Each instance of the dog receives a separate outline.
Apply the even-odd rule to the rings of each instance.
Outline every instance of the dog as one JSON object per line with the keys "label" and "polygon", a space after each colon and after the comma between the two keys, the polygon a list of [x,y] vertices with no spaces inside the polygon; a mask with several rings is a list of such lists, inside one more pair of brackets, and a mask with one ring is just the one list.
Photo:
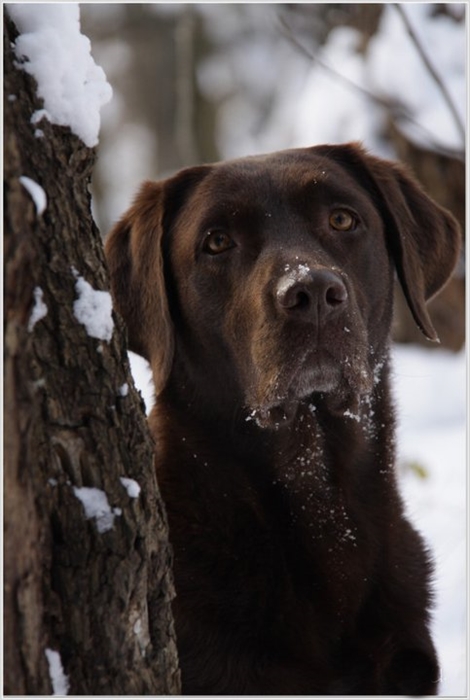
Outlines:
{"label": "dog", "polygon": [[127,324],[130,349],[147,358],[152,369],[157,399],[148,421],[155,441],[157,478],[166,506],[173,549],[176,596],[173,606],[184,694],[309,694],[434,695],[438,690],[439,666],[429,629],[432,565],[423,541],[404,516],[394,465],[394,411],[389,388],[389,337],[392,317],[394,279],[397,275],[417,325],[429,340],[438,340],[425,304],[447,281],[457,261],[460,233],[453,216],[431,200],[402,165],[374,157],[356,143],[302,148],[187,168],[164,181],[144,183],[133,204],[111,231],[105,245],[115,306]]}

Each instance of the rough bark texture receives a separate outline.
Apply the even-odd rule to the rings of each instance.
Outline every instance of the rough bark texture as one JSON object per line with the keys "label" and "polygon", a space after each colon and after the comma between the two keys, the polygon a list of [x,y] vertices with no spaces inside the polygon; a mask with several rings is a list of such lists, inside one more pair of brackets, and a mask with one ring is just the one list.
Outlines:
{"label": "rough bark texture", "polygon": [[[100,239],[90,213],[89,181],[95,154],[67,129],[43,121],[38,126],[30,123],[31,114],[41,106],[34,81],[23,71],[16,68],[11,46],[17,32],[7,18],[4,23],[5,115],[5,415],[4,431],[5,493],[4,662],[6,694],[51,694],[52,688],[45,648],[59,651],[71,694],[175,694],[181,690],[170,602],[174,594],[166,519],[153,468],[153,446],[147,428],[142,401],[133,386],[129,372],[122,324],[117,317],[111,342],[91,338],[73,314],[76,281],[72,267],[95,289],[109,289]],[[102,489],[116,512],[112,529],[99,533],[96,519],[87,519],[73,488],[85,486]],[[47,208],[41,216],[19,178],[22,174],[38,182],[47,194]],[[41,288],[48,313],[28,331],[36,286]],[[139,498],[130,498],[119,477],[133,478],[141,487]],[[119,389],[127,382],[129,393],[123,397]],[[34,136],[37,126],[44,132],[41,138]]]}

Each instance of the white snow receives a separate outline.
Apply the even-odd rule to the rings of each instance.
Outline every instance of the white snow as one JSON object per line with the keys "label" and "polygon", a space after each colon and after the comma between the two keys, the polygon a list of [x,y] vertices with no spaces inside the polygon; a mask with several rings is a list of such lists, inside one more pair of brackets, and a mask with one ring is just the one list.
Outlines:
{"label": "white snow", "polygon": [[43,290],[39,287],[35,287],[33,291],[34,299],[34,304],[28,324],[28,331],[31,332],[38,321],[45,317],[48,311],[47,305],[43,302]]}
{"label": "white snow", "polygon": [[289,263],[285,267],[286,274],[281,277],[276,287],[276,296],[280,298],[284,297],[287,291],[296,284],[308,279],[311,274],[311,268],[306,264],[298,263],[297,266],[291,269]]}
{"label": "white snow", "polygon": [[138,498],[140,493],[141,489],[140,485],[133,479],[124,477],[120,477],[120,481],[126,490],[130,498]]}
{"label": "white snow", "polygon": [[[393,354],[393,384],[398,404],[398,444],[402,487],[410,519],[423,534],[432,552],[436,566],[435,579],[436,601],[433,629],[442,668],[440,695],[466,695],[466,596],[466,392],[466,359],[463,351],[457,355],[441,350],[425,350],[413,347],[395,346]],[[424,470],[425,478],[419,475]]]}
{"label": "white snow", "polygon": [[85,517],[88,519],[95,518],[96,522],[96,526],[99,533],[103,533],[113,528],[115,517],[121,515],[122,511],[118,508],[111,509],[105,492],[99,489],[92,487],[73,487],[74,495],[81,501],[85,511]]}
{"label": "white snow", "polygon": [[114,323],[112,317],[112,299],[110,293],[106,291],[95,290],[83,277],[77,275],[74,270],[77,281],[75,287],[78,297],[74,303],[74,314],[79,323],[84,325],[89,336],[109,342],[112,337],[114,327]]}
{"label": "white snow", "polygon": [[125,397],[127,396],[129,391],[129,387],[127,383],[124,383],[119,389],[119,394],[121,397]]}
{"label": "white snow", "polygon": [[79,4],[75,3],[56,3],[48,4],[34,3],[30,4],[8,4],[8,11],[20,33],[15,43],[15,53],[18,59],[18,65],[34,77],[38,85],[38,94],[44,101],[43,115],[54,124],[68,126],[88,147],[97,145],[100,123],[100,107],[111,100],[112,90],[102,69],[96,65],[91,55],[90,40],[80,32]]}
{"label": "white snow", "polygon": [[30,121],[33,125],[38,123],[44,118],[48,119],[49,115],[46,109],[37,109],[32,115]]}
{"label": "white snow", "polygon": [[346,417],[356,421],[356,422],[360,423],[361,421],[361,417],[359,414],[355,414],[350,411],[350,409],[346,409],[343,414]]}
{"label": "white snow", "polygon": [[155,402],[155,391],[152,377],[152,373],[148,362],[142,357],[130,351],[129,350],[128,355],[131,370],[136,386],[140,392],[145,404],[147,414],[149,414]]}
{"label": "white snow", "polygon": [[21,183],[30,195],[35,205],[38,216],[41,216],[45,210],[47,205],[47,198],[44,189],[36,182],[30,178],[26,176],[20,176],[19,179]]}
{"label": "white snow", "polygon": [[45,652],[49,667],[49,673],[54,696],[67,696],[70,686],[69,680],[64,672],[59,652],[58,652],[46,647]]}
{"label": "white snow", "polygon": [[133,631],[137,639],[141,654],[144,658],[146,655],[146,649],[150,641],[147,618],[143,621],[141,617],[138,617],[135,621],[133,625]]}

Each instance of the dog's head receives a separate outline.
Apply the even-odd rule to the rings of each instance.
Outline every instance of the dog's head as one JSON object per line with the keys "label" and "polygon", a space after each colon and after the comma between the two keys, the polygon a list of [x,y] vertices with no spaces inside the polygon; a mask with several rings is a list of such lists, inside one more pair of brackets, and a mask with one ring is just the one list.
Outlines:
{"label": "dog's head", "polygon": [[395,269],[417,324],[430,340],[437,340],[425,303],[445,284],[455,264],[459,247],[459,231],[453,216],[430,200],[403,167],[371,156],[355,144],[298,149],[187,169],[164,181],[144,184],[134,203],[107,238],[106,249],[115,304],[128,326],[130,347],[150,361],[158,394],[175,372],[197,392],[217,402],[242,402],[264,426],[276,423],[282,415],[292,415],[300,401],[318,391],[343,401],[370,391],[386,347],[392,316],[393,278]]}

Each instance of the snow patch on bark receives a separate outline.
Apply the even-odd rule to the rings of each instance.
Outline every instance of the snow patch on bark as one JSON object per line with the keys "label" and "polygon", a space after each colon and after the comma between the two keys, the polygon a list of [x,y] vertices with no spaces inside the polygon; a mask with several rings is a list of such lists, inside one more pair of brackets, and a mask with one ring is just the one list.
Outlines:
{"label": "snow patch on bark", "polygon": [[31,197],[35,205],[38,216],[41,216],[45,210],[47,205],[47,198],[44,189],[36,182],[30,178],[26,176],[20,176],[19,179],[24,188],[25,188]]}
{"label": "snow patch on bark", "polygon": [[75,287],[78,297],[75,301],[73,308],[75,317],[80,324],[84,325],[89,336],[95,338],[109,342],[112,337],[114,326],[112,315],[112,299],[110,293],[106,291],[95,290],[83,277],[79,276],[75,269],[71,269],[77,280]]}
{"label": "snow patch on bark", "polygon": [[34,304],[28,324],[28,331],[31,332],[38,321],[45,317],[48,311],[47,305],[43,302],[43,290],[39,287],[35,287],[33,292],[34,298]]}
{"label": "snow patch on bark", "polygon": [[127,383],[124,383],[119,389],[119,394],[121,397],[125,397],[128,395],[129,391],[129,387]]}
{"label": "snow patch on bark", "polygon": [[136,498],[139,496],[141,489],[140,485],[134,480],[126,477],[121,477],[120,479],[121,483],[126,490],[130,498]]}
{"label": "snow patch on bark", "polygon": [[49,673],[54,696],[64,696],[68,695],[70,685],[68,677],[65,675],[62,664],[59,652],[58,652],[46,647],[45,652],[49,667]]}
{"label": "snow patch on bark", "polygon": [[40,118],[46,117],[51,123],[68,127],[89,147],[97,146],[100,123],[100,108],[112,98],[112,90],[101,67],[97,66],[92,58],[90,40],[80,32],[80,15],[78,3],[63,3],[39,4],[8,4],[8,12],[19,32],[14,48],[18,61],[17,66],[34,77],[38,85],[37,92],[44,102],[44,109],[40,111]]}
{"label": "snow patch on bark", "polygon": [[74,495],[81,501],[85,511],[85,516],[88,520],[94,518],[96,521],[96,526],[99,533],[103,533],[113,528],[115,517],[122,514],[121,508],[110,508],[106,494],[102,490],[92,487],[73,487]]}

